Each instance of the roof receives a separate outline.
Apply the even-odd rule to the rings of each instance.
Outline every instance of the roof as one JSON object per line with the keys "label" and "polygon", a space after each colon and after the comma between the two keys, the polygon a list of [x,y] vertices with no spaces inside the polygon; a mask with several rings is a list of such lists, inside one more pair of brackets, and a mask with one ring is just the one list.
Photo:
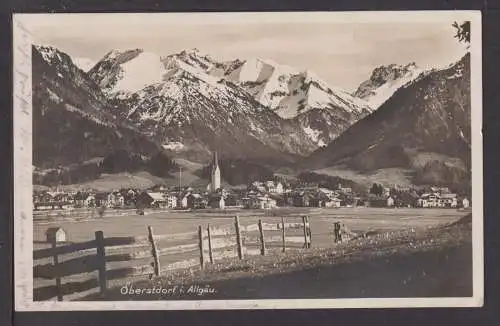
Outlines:
{"label": "roof", "polygon": [[51,227],[47,229],[45,233],[48,234],[55,233],[61,230],[61,231],[65,232],[64,231],[61,227]]}
{"label": "roof", "polygon": [[457,195],[452,193],[448,194],[443,194],[442,193],[441,198],[448,199],[452,199],[457,197]]}
{"label": "roof", "polygon": [[153,200],[157,201],[161,201],[165,200],[162,193],[156,192],[149,192],[148,194]]}
{"label": "roof", "polygon": [[261,201],[274,201],[276,200],[270,197],[257,197],[255,198]]}

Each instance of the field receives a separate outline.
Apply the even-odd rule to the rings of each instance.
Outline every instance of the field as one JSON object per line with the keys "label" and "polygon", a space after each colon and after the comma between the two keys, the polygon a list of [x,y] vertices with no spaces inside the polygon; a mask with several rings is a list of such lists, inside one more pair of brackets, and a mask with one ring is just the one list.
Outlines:
{"label": "field", "polygon": [[199,225],[205,227],[208,223],[213,226],[232,226],[234,216],[239,215],[241,225],[255,224],[261,218],[264,222],[275,223],[281,222],[281,216],[288,216],[292,219],[304,215],[309,215],[313,239],[312,247],[329,247],[332,243],[331,238],[333,223],[338,221],[343,223],[354,232],[383,231],[401,230],[412,228],[429,227],[454,221],[468,213],[451,209],[407,209],[363,208],[355,208],[326,209],[322,208],[284,208],[271,211],[234,210],[216,211],[174,212],[154,213],[142,216],[135,215],[125,216],[107,217],[101,220],[48,222],[34,222],[33,241],[43,241],[45,237],[44,233],[49,227],[60,226],[67,232],[69,240],[73,242],[86,241],[94,237],[94,232],[100,230],[107,236],[139,236],[147,234],[147,226],[152,226],[157,234],[169,234],[191,232],[196,230]]}
{"label": "field", "polygon": [[[238,215],[242,227],[256,223],[260,219],[267,224],[279,223],[284,215],[287,222],[298,222],[303,214],[309,216],[312,239],[312,249],[301,249],[301,244],[288,244],[296,248],[284,254],[279,250],[272,250],[264,257],[247,257],[241,262],[234,259],[218,262],[215,270],[207,281],[218,286],[228,297],[269,297],[283,293],[284,287],[289,290],[287,296],[298,297],[302,295],[326,297],[331,295],[330,290],[323,292],[322,282],[313,282],[306,292],[290,285],[290,280],[279,285],[280,275],[292,278],[316,277],[330,270],[344,279],[348,273],[356,284],[363,279],[377,279],[376,273],[393,276],[371,283],[372,291],[385,295],[377,285],[392,280],[401,272],[405,275],[412,275],[423,266],[415,266],[422,262],[427,272],[442,276],[440,282],[451,281],[453,277],[444,277],[443,270],[450,270],[449,276],[458,268],[466,276],[457,276],[460,287],[469,286],[468,272],[471,268],[470,255],[470,235],[460,232],[459,237],[469,244],[460,243],[461,248],[445,252],[414,253],[413,258],[393,256],[392,268],[379,254],[391,246],[391,252],[399,255],[407,249],[408,243],[413,243],[415,237],[429,238],[433,248],[441,250],[445,247],[433,241],[441,237],[440,226],[450,224],[470,213],[452,209],[406,209],[360,208],[327,209],[311,208],[282,208],[273,211],[229,210],[207,210],[192,212],[174,212],[152,213],[142,216],[134,215],[107,217],[101,219],[82,221],[34,222],[34,248],[47,247],[44,243],[44,233],[49,227],[60,226],[66,231],[70,242],[82,242],[94,239],[94,232],[100,230],[107,237],[132,236],[147,236],[147,227],[152,226],[156,235],[192,233],[201,227],[212,226],[233,227],[234,216]],[[353,248],[333,243],[333,222],[342,222],[351,232],[371,234],[360,246],[355,240]],[[332,250],[336,262],[346,258],[345,250],[363,254],[364,258],[352,265],[323,267],[314,272],[317,262],[330,264],[332,252],[325,254],[322,250]],[[161,260],[162,267],[177,262],[199,261],[199,252],[169,255]],[[169,284],[191,280],[192,284],[198,284],[192,278],[200,268],[165,274]],[[336,286],[335,290],[348,297],[365,290],[363,286],[354,292],[353,286],[347,286],[341,290]],[[37,286],[51,285],[54,281],[36,279]],[[453,283],[449,292],[443,293],[438,291],[435,295],[447,295],[457,293]],[[397,295],[412,296],[405,286]],[[259,290],[261,281],[267,281],[265,289]],[[415,289],[429,288],[427,284],[415,286]],[[282,269],[280,265],[293,266],[292,270]],[[375,270],[366,275],[360,275],[376,266]],[[82,280],[82,276],[77,276],[70,281]],[[329,271],[325,277],[333,282]],[[312,265],[306,259],[317,259]],[[262,275],[255,274],[258,265]],[[371,262],[372,258],[379,258],[380,262]],[[240,291],[242,286],[252,291]],[[390,242],[399,237],[400,243]],[[456,235],[448,236],[453,242]],[[437,290],[430,284],[430,291]],[[140,278],[129,281],[141,282]],[[209,269],[202,278],[210,274]],[[180,246],[188,243],[179,241]],[[120,286],[123,282],[111,285]],[[242,267],[238,264],[248,264]]]}

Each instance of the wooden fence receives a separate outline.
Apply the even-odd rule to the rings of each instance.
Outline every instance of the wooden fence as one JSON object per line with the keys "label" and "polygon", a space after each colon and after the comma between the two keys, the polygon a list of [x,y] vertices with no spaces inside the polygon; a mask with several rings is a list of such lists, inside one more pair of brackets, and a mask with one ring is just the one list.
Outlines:
{"label": "wooden fence", "polygon": [[243,226],[236,215],[233,226],[226,227],[211,227],[203,228],[199,226],[197,231],[166,235],[155,235],[152,227],[148,227],[148,235],[136,237],[104,237],[103,231],[95,231],[95,239],[85,242],[60,244],[53,240],[50,247],[34,250],[33,255],[34,301],[55,300],[77,300],[91,294],[105,296],[107,290],[115,285],[122,284],[124,279],[130,281],[136,278],[152,277],[178,270],[196,267],[204,268],[207,262],[213,263],[217,260],[236,257],[242,259],[247,255],[265,255],[271,250],[285,251],[292,248],[311,248],[311,235],[308,217],[304,216],[301,222],[286,223],[284,218],[277,224],[263,223],[260,219],[257,224]]}
{"label": "wooden fence", "polygon": [[300,222],[285,223],[285,218],[281,218],[281,222],[277,223],[264,223],[260,220],[255,224],[242,226],[237,215],[234,220],[234,227],[213,227],[209,225],[204,229],[199,225],[200,264],[203,269],[207,262],[213,263],[218,260],[226,258],[237,258],[242,259],[246,256],[259,255],[265,255],[269,250],[278,249],[284,253],[287,249],[300,248],[310,248],[311,244],[311,234],[309,222],[309,218],[306,216],[301,217],[302,221]]}

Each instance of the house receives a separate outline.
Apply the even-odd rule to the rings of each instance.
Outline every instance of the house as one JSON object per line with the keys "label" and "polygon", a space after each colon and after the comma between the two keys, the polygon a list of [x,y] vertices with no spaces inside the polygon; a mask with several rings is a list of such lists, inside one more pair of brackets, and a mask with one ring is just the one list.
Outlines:
{"label": "house", "polygon": [[338,186],[338,190],[344,193],[348,194],[352,193],[352,188],[348,187],[343,187],[342,184],[339,183]]}
{"label": "house", "polygon": [[439,207],[440,203],[440,197],[438,193],[424,193],[426,194],[422,194],[418,200],[418,206],[424,208],[432,208]]}
{"label": "house", "polygon": [[188,202],[188,198],[191,194],[192,193],[187,193],[177,198],[177,208],[187,208],[189,207]]}
{"label": "house", "polygon": [[177,197],[175,195],[171,194],[167,194],[164,196],[167,203],[167,208],[177,208]]}
{"label": "house", "polygon": [[458,204],[457,197],[457,195],[452,193],[448,193],[444,194],[441,194],[440,199],[440,207],[452,208],[456,208]]}
{"label": "house", "polygon": [[284,192],[284,187],[282,183],[280,182],[276,182],[275,191],[276,194],[283,194]]}
{"label": "house", "polygon": [[50,229],[49,227],[45,233],[46,237],[46,241],[51,243],[54,242],[65,242],[67,241],[67,237],[66,233],[62,228],[58,227],[51,227]]}
{"label": "house", "polygon": [[123,207],[125,203],[125,201],[124,197],[120,192],[116,191],[113,192],[108,194],[107,199],[107,206],[110,207]]}
{"label": "house", "polygon": [[269,209],[276,208],[277,204],[276,200],[269,196],[267,195],[263,195],[265,196],[252,196],[246,197],[242,199],[243,207],[247,209]]}
{"label": "house", "polygon": [[394,207],[395,203],[395,200],[390,196],[388,196],[386,200],[386,206],[389,207]]}
{"label": "house", "polygon": [[89,194],[88,193],[86,197],[83,201],[83,206],[86,207],[96,207],[96,199],[95,195]]}
{"label": "house", "polygon": [[277,207],[277,203],[276,200],[268,196],[257,196],[259,197],[255,197],[251,198],[252,204],[251,203],[252,208],[263,209],[272,209]]}
{"label": "house", "polygon": [[462,207],[465,208],[469,208],[470,204],[469,200],[467,198],[463,198],[462,201]]}
{"label": "house", "polygon": [[265,187],[267,190],[267,192],[275,194],[281,194],[284,192],[284,188],[282,183],[280,182],[268,181],[265,183]]}
{"label": "house", "polygon": [[335,191],[329,190],[331,189],[323,188],[319,188],[318,191],[319,195],[331,199],[336,198],[336,195]]}
{"label": "house", "polygon": [[341,200],[338,198],[333,198],[325,200],[324,205],[324,207],[329,208],[337,208],[341,207]]}

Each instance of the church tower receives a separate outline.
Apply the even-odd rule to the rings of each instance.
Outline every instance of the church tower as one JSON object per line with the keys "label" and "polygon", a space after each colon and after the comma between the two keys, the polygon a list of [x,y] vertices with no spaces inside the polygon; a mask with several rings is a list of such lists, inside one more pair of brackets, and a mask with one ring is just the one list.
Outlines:
{"label": "church tower", "polygon": [[220,169],[218,163],[218,159],[217,152],[214,153],[214,154],[212,166],[211,177],[211,191],[214,192],[221,187],[221,174]]}

